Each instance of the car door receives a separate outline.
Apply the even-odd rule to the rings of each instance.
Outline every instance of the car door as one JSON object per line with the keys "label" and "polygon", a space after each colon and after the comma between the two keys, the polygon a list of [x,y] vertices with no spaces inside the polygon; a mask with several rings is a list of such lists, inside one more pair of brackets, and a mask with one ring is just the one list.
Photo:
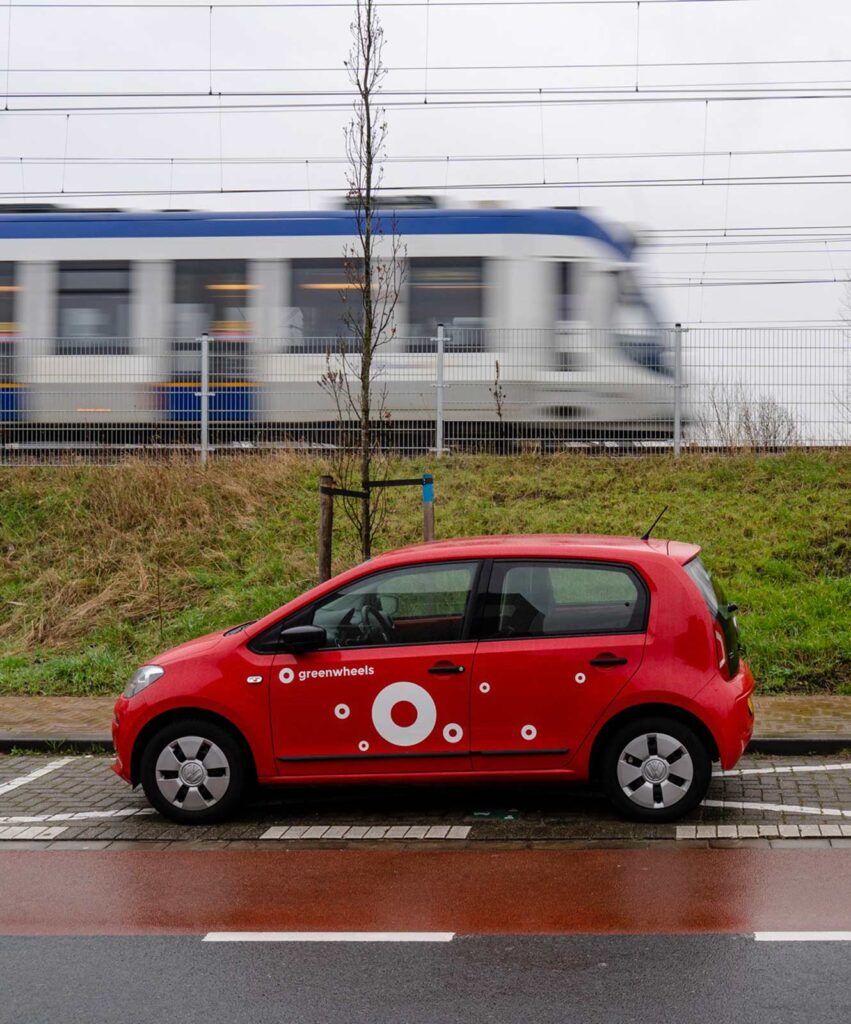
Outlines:
{"label": "car door", "polygon": [[494,561],[476,630],[481,638],[475,656],[471,697],[471,746],[475,770],[535,770],[563,766],[601,715],[638,668],[643,655],[648,606],[648,589],[634,569],[623,565],[565,560]]}
{"label": "car door", "polygon": [[469,688],[475,641],[469,638],[471,596],[480,567],[476,561],[419,564],[377,572],[347,585],[282,623],[282,627],[310,625],[324,628],[327,637],[322,648],[302,654],[280,653],[275,657],[271,686],[271,721],[275,755],[282,775],[321,775],[424,772],[469,770]]}

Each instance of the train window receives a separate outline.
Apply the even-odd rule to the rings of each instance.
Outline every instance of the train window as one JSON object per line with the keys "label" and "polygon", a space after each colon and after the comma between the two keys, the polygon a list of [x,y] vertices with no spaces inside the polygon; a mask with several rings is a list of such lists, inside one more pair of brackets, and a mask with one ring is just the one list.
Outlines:
{"label": "train window", "polygon": [[[341,339],[352,337],[352,332],[346,317],[357,312],[359,294],[343,259],[304,259],[291,261],[291,307],[287,315],[288,351],[322,353],[339,350]],[[352,302],[346,301],[350,295],[354,298]]]}
{"label": "train window", "polygon": [[249,307],[249,296],[255,286],[249,283],[247,260],[196,260],[198,261],[176,261],[174,283],[174,332],[176,337],[194,339],[205,333],[218,338],[237,338],[249,336],[252,330]]}
{"label": "train window", "polygon": [[568,262],[558,262],[557,267],[557,321],[569,321],[576,318],[576,313],[574,299],[574,281],[575,273],[573,265]]}
{"label": "train window", "polygon": [[649,301],[632,273],[626,270],[617,273],[617,300],[613,315],[614,332],[622,350],[630,361],[654,373],[664,376],[671,376],[670,355],[665,335]]}
{"label": "train window", "polygon": [[57,354],[75,355],[106,354],[127,354],[132,350],[129,336],[130,266],[125,262],[100,262],[96,263],[64,262],[59,264],[59,274],[57,312]]}
{"label": "train window", "polygon": [[446,351],[481,351],[484,347],[484,290],[483,259],[479,257],[454,257],[410,259],[408,279],[409,332],[406,346],[408,351],[431,352],[435,350],[438,323],[444,325]]}

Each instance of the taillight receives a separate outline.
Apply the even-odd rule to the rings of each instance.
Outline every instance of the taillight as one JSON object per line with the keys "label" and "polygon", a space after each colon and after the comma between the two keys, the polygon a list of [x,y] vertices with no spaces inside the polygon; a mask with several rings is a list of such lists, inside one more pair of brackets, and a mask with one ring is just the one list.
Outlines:
{"label": "taillight", "polygon": [[726,651],[723,635],[716,629],[714,633],[715,640],[716,654],[719,669],[724,669],[727,662]]}

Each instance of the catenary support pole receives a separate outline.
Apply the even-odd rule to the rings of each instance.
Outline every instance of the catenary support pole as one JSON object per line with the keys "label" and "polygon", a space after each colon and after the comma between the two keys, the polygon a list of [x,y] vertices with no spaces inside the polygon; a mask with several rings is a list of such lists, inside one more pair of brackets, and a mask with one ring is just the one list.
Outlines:
{"label": "catenary support pole", "polygon": [[209,451],[209,399],[210,395],[209,378],[209,360],[210,356],[209,337],[208,333],[202,333],[200,340],[201,362],[200,420],[200,458],[202,465],[207,463]]}
{"label": "catenary support pole", "polygon": [[430,542],[435,540],[434,499],[434,486],[433,475],[429,473],[424,473],[422,479],[423,521],[423,541]]}
{"label": "catenary support pole", "polygon": [[331,578],[332,567],[333,507],[334,497],[331,491],[334,486],[334,478],[330,475],[321,475],[320,480],[320,505],[319,528],[318,559],[319,581],[324,582]]}
{"label": "catenary support pole", "polygon": [[674,346],[674,364],[673,368],[674,378],[674,404],[673,437],[673,448],[675,457],[679,457],[681,453],[682,439],[682,393],[683,389],[682,372],[682,339],[683,329],[681,323],[675,323],[673,336]]}
{"label": "catenary support pole", "polygon": [[435,450],[438,457],[442,456],[444,449],[444,405],[445,371],[444,361],[445,345],[444,325],[440,323],[437,329],[436,380],[436,427]]}

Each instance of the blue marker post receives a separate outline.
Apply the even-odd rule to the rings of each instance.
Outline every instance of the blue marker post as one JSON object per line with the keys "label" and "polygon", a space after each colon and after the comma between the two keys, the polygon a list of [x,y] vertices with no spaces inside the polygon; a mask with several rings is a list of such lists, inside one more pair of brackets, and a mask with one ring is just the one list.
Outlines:
{"label": "blue marker post", "polygon": [[433,475],[429,473],[424,473],[422,477],[423,526],[423,537],[424,541],[429,542],[434,541],[435,537],[434,502],[434,484]]}

